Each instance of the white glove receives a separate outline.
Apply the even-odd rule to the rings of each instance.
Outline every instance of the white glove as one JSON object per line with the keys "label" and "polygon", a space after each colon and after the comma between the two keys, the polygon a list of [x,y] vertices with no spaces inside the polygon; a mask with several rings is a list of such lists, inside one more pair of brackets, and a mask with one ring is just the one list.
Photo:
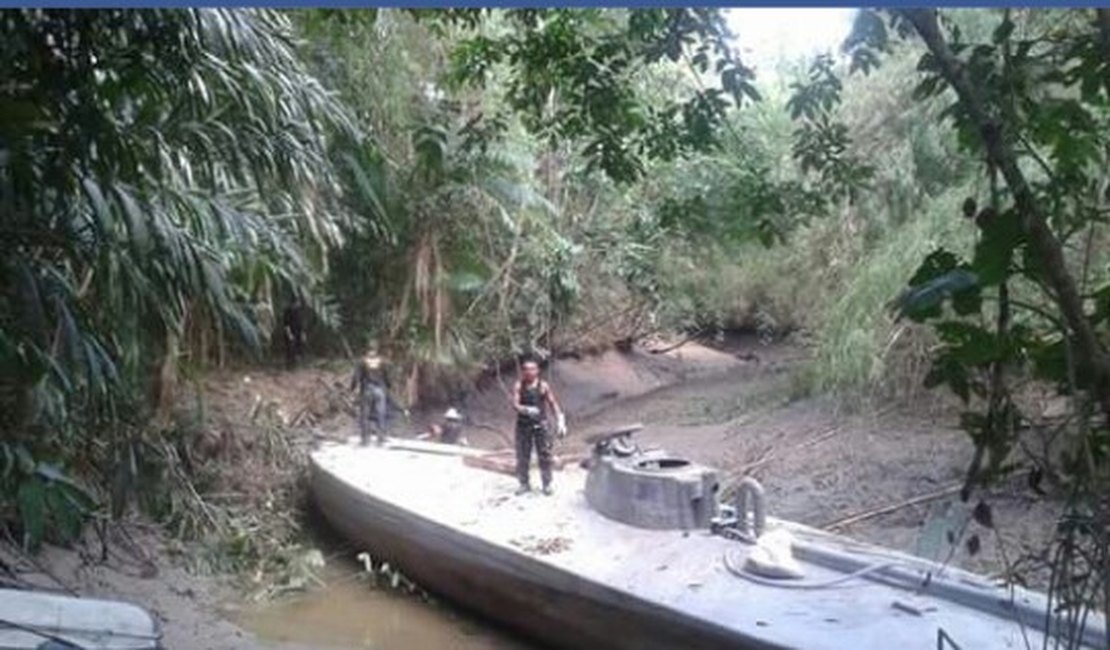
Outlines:
{"label": "white glove", "polygon": [[560,412],[556,418],[556,433],[558,437],[562,438],[567,435],[566,419],[564,413]]}

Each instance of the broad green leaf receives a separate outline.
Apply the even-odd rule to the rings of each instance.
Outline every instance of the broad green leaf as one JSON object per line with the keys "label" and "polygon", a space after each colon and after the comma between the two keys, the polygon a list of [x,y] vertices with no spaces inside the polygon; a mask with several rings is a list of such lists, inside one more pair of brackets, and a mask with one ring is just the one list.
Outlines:
{"label": "broad green leaf", "polygon": [[81,510],[74,505],[58,487],[50,485],[44,489],[44,505],[52,525],[51,530],[59,537],[60,541],[67,543],[75,540],[79,537],[83,520]]}
{"label": "broad green leaf", "polygon": [[961,321],[946,321],[935,325],[935,329],[941,340],[948,344],[946,354],[956,361],[967,366],[981,366],[1006,358],[1006,343],[1000,339],[998,335],[972,323]]}
{"label": "broad green leaf", "polygon": [[86,510],[91,509],[95,504],[95,499],[91,492],[83,485],[68,475],[55,465],[47,463],[40,463],[36,466],[35,474],[45,480],[52,489],[57,489],[72,503],[74,507]]}
{"label": "broad green leaf", "polygon": [[1024,238],[1018,218],[1014,211],[1006,211],[981,224],[982,235],[976,247],[971,266],[982,286],[993,286],[1006,280],[1010,273],[1015,250],[1024,243]]}
{"label": "broad green leaf", "polygon": [[[939,316],[942,303],[950,297],[960,296],[960,310],[970,309],[977,299],[971,294],[978,289],[978,279],[976,274],[962,268],[958,268],[946,272],[920,284],[912,286],[903,292],[893,303],[900,315],[907,316],[918,322]],[[924,274],[919,271],[919,275],[928,275],[931,271]]]}
{"label": "broad green leaf", "polygon": [[947,355],[943,355],[935,359],[924,381],[925,388],[934,388],[942,385],[947,386],[966,403],[969,401],[971,393],[970,386],[970,379],[966,367]]}
{"label": "broad green leaf", "polygon": [[29,477],[19,483],[17,496],[18,508],[24,531],[25,544],[32,549],[37,549],[44,539],[48,514],[48,510],[44,484],[37,478]]}

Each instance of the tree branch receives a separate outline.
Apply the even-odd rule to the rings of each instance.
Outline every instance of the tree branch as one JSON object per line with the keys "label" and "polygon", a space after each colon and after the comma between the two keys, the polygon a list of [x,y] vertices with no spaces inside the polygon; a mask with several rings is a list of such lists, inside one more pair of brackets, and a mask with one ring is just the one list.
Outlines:
{"label": "tree branch", "polygon": [[999,170],[1011,190],[1022,227],[1043,267],[1047,284],[1052,288],[1065,321],[1074,334],[1080,357],[1087,365],[1095,381],[1094,393],[1104,411],[1110,415],[1110,356],[1098,339],[1083,309],[1083,303],[1074,279],[1068,271],[1062,245],[1049,226],[1045,215],[1019,165],[1018,156],[1012,144],[1014,139],[1007,124],[997,118],[964,65],[950,48],[939,26],[936,9],[909,9],[900,11],[913,26],[939,64],[941,72],[956,93],[960,102],[976,126],[990,162]]}

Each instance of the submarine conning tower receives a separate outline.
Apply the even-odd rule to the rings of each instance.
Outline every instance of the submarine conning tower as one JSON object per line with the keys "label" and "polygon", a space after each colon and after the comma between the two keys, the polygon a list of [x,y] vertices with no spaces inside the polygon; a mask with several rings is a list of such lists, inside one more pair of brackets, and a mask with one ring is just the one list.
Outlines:
{"label": "submarine conning tower", "polygon": [[608,518],[633,526],[650,529],[708,529],[717,512],[718,475],[716,470],[676,456],[662,450],[641,450],[632,439],[632,435],[644,427],[636,423],[589,436],[585,440],[593,445],[585,491],[586,498],[591,507]]}

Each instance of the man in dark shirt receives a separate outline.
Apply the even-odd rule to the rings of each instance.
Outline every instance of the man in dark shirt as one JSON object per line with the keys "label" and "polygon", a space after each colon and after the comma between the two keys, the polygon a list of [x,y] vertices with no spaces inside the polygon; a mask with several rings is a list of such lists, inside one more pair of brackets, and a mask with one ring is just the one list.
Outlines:
{"label": "man in dark shirt", "polygon": [[287,367],[292,368],[302,354],[305,341],[304,324],[303,320],[304,304],[298,295],[283,311],[282,324],[285,347]]}
{"label": "man in dark shirt", "polygon": [[350,383],[350,390],[358,390],[358,421],[362,444],[368,444],[371,438],[371,419],[373,416],[377,429],[378,442],[384,441],[386,428],[387,404],[388,376],[383,361],[373,348],[357,362]]}

